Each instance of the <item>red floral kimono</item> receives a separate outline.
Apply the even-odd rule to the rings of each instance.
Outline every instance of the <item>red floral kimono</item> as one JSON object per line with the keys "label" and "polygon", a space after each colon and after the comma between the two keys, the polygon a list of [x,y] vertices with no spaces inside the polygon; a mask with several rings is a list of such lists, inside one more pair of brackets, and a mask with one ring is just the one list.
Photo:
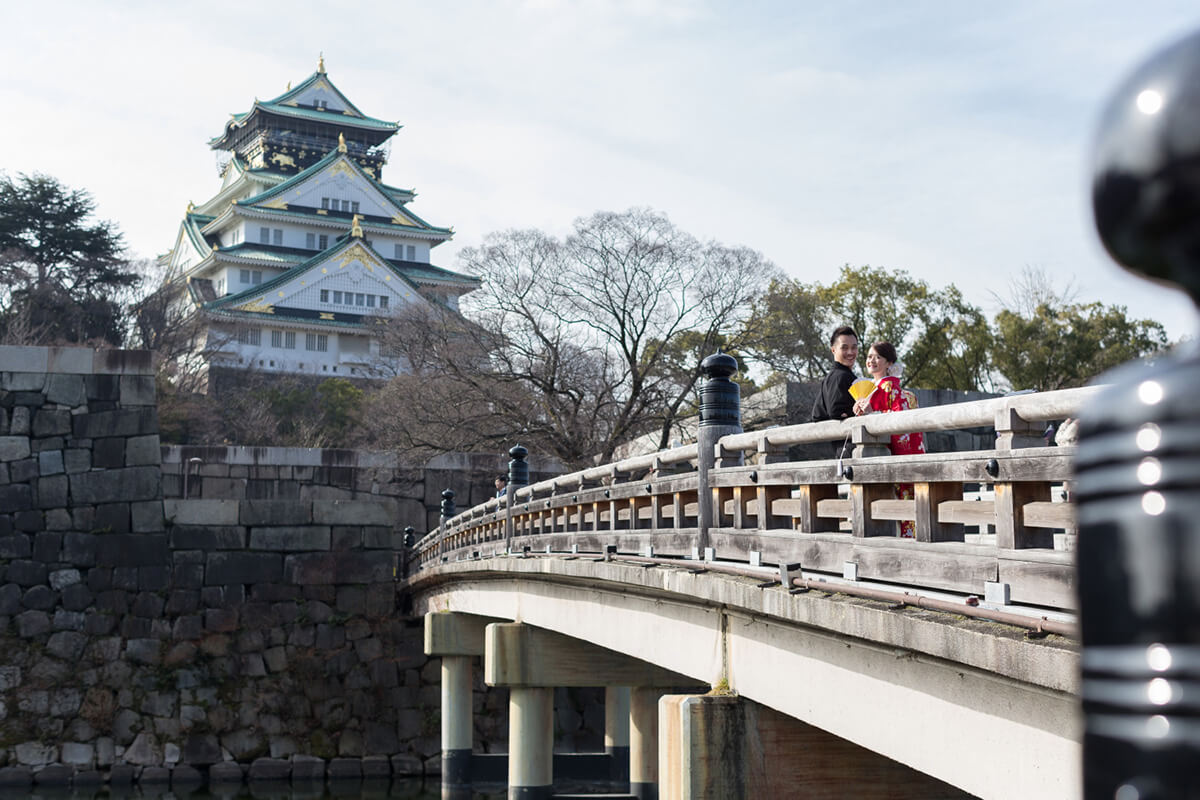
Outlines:
{"label": "red floral kimono", "polygon": [[[900,387],[899,378],[888,376],[877,381],[877,388],[870,397],[870,405],[874,411],[881,412],[908,410],[910,406],[909,401]],[[916,432],[891,436],[890,450],[895,455],[907,455],[925,452],[922,433]],[[914,489],[911,483],[895,484],[895,494],[898,499],[914,499]],[[915,524],[911,521],[900,521],[900,537],[913,538],[915,534]]]}

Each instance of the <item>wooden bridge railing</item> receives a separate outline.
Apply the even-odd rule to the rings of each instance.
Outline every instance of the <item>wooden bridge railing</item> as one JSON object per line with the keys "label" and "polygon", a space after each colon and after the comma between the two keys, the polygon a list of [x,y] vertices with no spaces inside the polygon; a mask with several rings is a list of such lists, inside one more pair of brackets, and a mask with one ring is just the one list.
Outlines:
{"label": "wooden bridge railing", "polygon": [[[700,486],[696,444],[594,467],[510,491],[507,498],[493,499],[453,517],[417,544],[419,565],[524,552],[619,553],[799,566],[811,570],[913,587],[1006,598],[1010,602],[1067,610],[1075,608],[1073,552],[1055,548],[1054,532],[1073,534],[1075,523],[1071,501],[1052,496],[1052,486],[1070,481],[1075,447],[1047,447],[1042,435],[1046,421],[1076,416],[1098,386],[994,399],[728,435],[718,440],[705,486]],[[885,446],[892,433],[994,427],[997,445],[992,450],[891,456]],[[832,442],[830,452],[847,439],[855,445],[853,458],[789,461],[790,445]],[[895,483],[914,484],[914,500],[894,499]],[[915,522],[915,539],[897,538],[899,520]],[[711,526],[701,527],[700,503],[712,502]],[[994,527],[994,536],[967,536],[966,526]],[[994,500],[981,500],[973,487],[991,485]]]}

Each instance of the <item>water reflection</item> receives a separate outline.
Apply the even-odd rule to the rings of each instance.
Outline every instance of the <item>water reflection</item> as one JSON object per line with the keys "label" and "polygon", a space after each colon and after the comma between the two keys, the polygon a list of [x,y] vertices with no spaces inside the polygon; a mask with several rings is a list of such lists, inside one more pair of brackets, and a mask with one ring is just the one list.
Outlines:
{"label": "water reflection", "polygon": [[[119,787],[100,785],[94,787],[32,788],[0,787],[0,798],[21,798],[25,800],[359,800],[439,800],[443,797],[440,782],[436,780],[406,779],[386,779],[377,779],[299,782],[255,782],[251,784],[228,784],[198,785],[194,787],[171,786],[165,783]],[[506,797],[506,787],[500,786],[490,790],[475,790],[460,796],[456,795],[454,800],[495,800]]]}

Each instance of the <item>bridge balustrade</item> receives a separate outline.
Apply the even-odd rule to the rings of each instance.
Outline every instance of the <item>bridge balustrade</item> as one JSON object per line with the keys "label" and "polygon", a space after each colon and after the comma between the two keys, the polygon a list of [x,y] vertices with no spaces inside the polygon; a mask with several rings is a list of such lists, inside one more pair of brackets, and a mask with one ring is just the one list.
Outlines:
{"label": "bridge balustrade", "polygon": [[[1042,434],[1047,422],[1075,416],[1100,387],[1085,387],[740,433],[718,439],[705,487],[698,484],[698,445],[679,447],[590,468],[519,488],[455,516],[417,545],[419,565],[501,556],[610,554],[744,562],[754,565],[799,564],[803,569],[924,589],[981,594],[999,592],[1004,601],[1067,610],[1075,608],[1072,541],[1076,522],[1071,499],[1052,496],[1052,488],[1070,482],[1075,448],[1046,446]],[[886,446],[893,433],[994,427],[997,445],[991,450],[892,456]],[[792,445],[830,443],[830,452],[848,439],[855,447],[848,459],[789,460]],[[894,499],[896,483],[913,483],[914,500]],[[915,539],[897,538],[899,520],[914,522]],[[701,527],[700,503],[712,502],[711,526]],[[979,499],[975,486],[991,485],[994,500]],[[968,525],[994,530],[994,535],[967,534]]]}

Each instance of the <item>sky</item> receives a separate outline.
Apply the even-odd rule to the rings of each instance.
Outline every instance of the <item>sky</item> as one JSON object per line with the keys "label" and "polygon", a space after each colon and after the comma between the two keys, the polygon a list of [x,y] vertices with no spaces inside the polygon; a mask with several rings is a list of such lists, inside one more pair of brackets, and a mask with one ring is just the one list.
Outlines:
{"label": "sky", "polygon": [[939,289],[952,283],[990,316],[1027,268],[1041,270],[1079,301],[1124,305],[1132,317],[1159,320],[1173,339],[1193,335],[1200,320],[1185,295],[1131,276],[1112,263],[1099,244],[1089,215],[1090,149],[1101,110],[1118,83],[1156,49],[1200,27],[1200,6],[1192,0],[1011,0],[993,4],[958,0],[726,2],[702,0],[483,0],[245,3],[0,1],[8,64],[0,83],[0,169],[8,174],[42,172],[94,195],[99,217],[117,223],[134,257],[151,257],[170,249],[188,201],[205,201],[219,189],[216,155],[207,145],[229,118],[307,78],[323,53],[328,76],[365,114],[401,123],[383,179],[419,193],[411,208],[431,224],[455,227],[455,239],[435,249],[433,263],[454,269],[457,252],[495,231],[533,227],[564,236],[576,217],[650,206],[699,239],[757,248],[794,279],[829,283],[844,263],[901,269]]}

